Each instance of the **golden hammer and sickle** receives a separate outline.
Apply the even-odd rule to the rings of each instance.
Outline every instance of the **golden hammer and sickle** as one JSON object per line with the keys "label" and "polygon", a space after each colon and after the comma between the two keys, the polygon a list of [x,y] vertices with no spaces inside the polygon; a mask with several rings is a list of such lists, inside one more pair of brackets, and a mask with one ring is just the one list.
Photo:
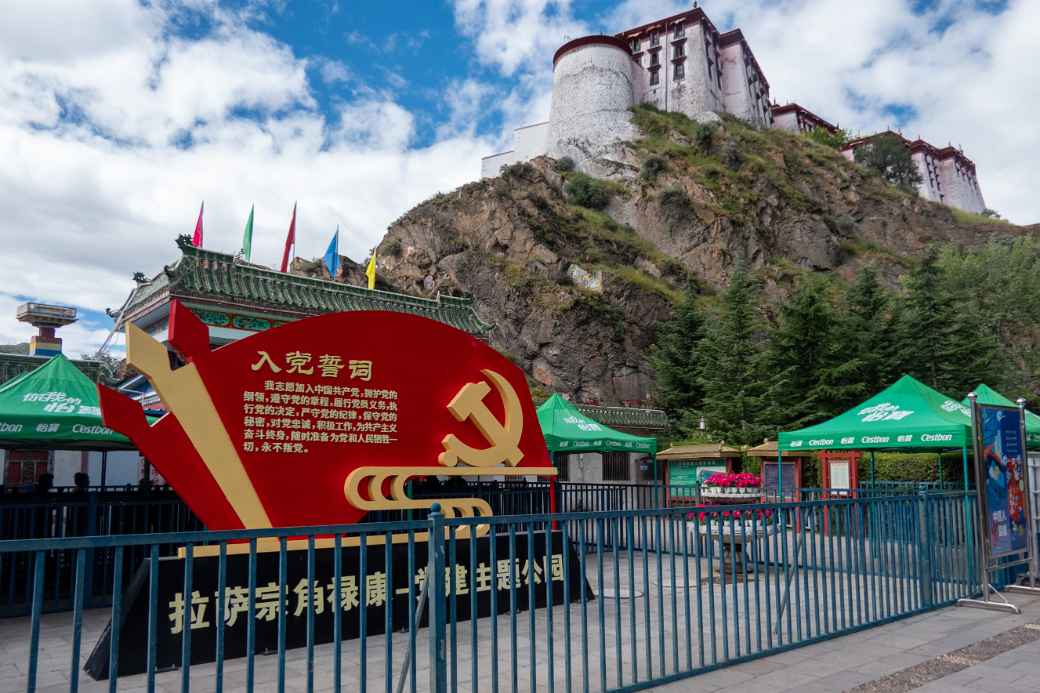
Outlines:
{"label": "golden hammer and sickle", "polygon": [[518,446],[523,429],[523,414],[520,401],[514,389],[504,377],[493,371],[485,369],[481,372],[493,383],[504,405],[504,421],[500,423],[482,400],[491,391],[488,382],[468,383],[462,387],[448,405],[449,410],[457,421],[471,420],[491,446],[484,449],[475,449],[465,444],[453,434],[446,435],[442,441],[444,452],[440,453],[438,460],[441,465],[455,466],[460,462],[475,467],[491,467],[505,462],[515,467],[524,456]]}

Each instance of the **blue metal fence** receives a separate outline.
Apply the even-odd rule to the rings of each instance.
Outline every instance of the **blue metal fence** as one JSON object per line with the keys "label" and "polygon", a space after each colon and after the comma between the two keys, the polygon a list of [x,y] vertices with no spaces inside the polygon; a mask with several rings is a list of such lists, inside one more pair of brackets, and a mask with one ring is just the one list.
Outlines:
{"label": "blue metal fence", "polygon": [[[0,566],[24,563],[30,607],[29,618],[0,620],[5,656],[20,666],[5,670],[29,691],[52,685],[75,691],[88,680],[82,670],[87,652],[106,631],[111,650],[95,655],[113,675],[109,687],[240,689],[300,687],[369,690],[593,690],[639,689],[825,639],[949,604],[977,591],[970,540],[975,512],[974,495],[937,493],[716,507],[621,510],[451,519],[434,512],[426,520],[256,531],[210,532],[0,541]],[[109,609],[87,609],[89,552],[111,552],[111,571],[93,579],[114,596]],[[72,612],[45,614],[50,585],[58,568],[55,556],[71,565]],[[125,648],[141,651],[141,673],[118,677],[132,668]],[[163,648],[173,642],[177,656],[167,663]],[[171,574],[177,594],[168,596]]]}

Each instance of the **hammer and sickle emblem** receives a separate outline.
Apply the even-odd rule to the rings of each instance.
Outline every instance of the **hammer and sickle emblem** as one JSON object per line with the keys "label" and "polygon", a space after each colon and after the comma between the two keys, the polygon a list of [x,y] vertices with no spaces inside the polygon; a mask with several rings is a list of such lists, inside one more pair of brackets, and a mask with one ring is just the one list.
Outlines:
{"label": "hammer and sickle emblem", "polygon": [[500,422],[488,408],[482,399],[491,392],[488,382],[468,383],[462,387],[447,406],[456,420],[461,422],[470,419],[491,446],[483,449],[475,449],[464,443],[453,434],[446,435],[442,441],[444,452],[440,453],[438,460],[441,465],[454,467],[460,462],[473,467],[492,467],[504,462],[516,466],[524,456],[518,446],[523,428],[523,415],[520,401],[514,389],[504,377],[493,371],[485,369],[481,372],[491,381],[502,400],[504,407],[504,421]]}

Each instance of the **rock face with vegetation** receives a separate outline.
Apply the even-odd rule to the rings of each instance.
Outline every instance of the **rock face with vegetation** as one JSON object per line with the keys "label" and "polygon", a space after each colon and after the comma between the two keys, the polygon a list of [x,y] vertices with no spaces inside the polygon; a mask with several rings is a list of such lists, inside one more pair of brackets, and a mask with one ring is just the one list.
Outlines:
{"label": "rock face with vegetation", "polygon": [[392,224],[378,249],[380,277],[399,290],[429,296],[439,293],[474,295],[481,317],[497,326],[491,342],[523,367],[538,388],[567,393],[582,401],[651,404],[655,399],[655,373],[649,361],[659,324],[670,318],[688,286],[709,306],[740,265],[764,287],[763,330],[768,330],[783,301],[807,274],[825,274],[842,283],[852,281],[862,267],[873,267],[885,286],[894,288],[930,245],[967,249],[1029,233],[1027,229],[961,213],[921,200],[844,159],[836,150],[805,137],[777,130],[757,131],[728,116],[718,125],[701,125],[683,116],[640,106],[633,117],[643,137],[627,145],[621,161],[600,180],[574,170],[571,161],[542,158],[508,168],[499,177],[472,183],[418,205]]}

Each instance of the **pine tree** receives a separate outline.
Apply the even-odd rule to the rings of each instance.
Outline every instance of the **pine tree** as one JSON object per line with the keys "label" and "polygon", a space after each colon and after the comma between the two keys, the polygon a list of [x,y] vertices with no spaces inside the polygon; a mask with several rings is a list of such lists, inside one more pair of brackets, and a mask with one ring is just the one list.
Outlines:
{"label": "pine tree", "polygon": [[844,410],[889,385],[898,377],[896,341],[893,337],[897,329],[898,318],[886,292],[879,282],[875,271],[870,267],[859,272],[854,282],[846,290],[844,304],[845,310],[839,319],[838,339],[847,362],[847,396],[838,409]]}
{"label": "pine tree", "polygon": [[723,296],[719,316],[707,326],[704,337],[698,346],[700,357],[699,379],[704,393],[703,409],[708,428],[715,436],[733,444],[750,444],[760,442],[767,433],[773,432],[765,419],[765,389],[762,376],[762,352],[755,340],[755,333],[758,326],[759,287],[742,266],[738,265]]}
{"label": "pine tree", "polygon": [[835,317],[826,294],[826,288],[821,281],[811,279],[803,281],[795,293],[781,306],[779,323],[770,335],[766,358],[770,376],[769,399],[771,419],[784,428],[799,428],[822,420],[834,414],[837,403],[841,399],[845,375],[834,371],[845,369],[845,363],[838,352]]}
{"label": "pine tree", "polygon": [[659,404],[668,414],[673,427],[677,427],[694,410],[699,409],[703,401],[703,390],[698,378],[698,362],[697,345],[702,337],[703,320],[696,304],[698,297],[694,286],[690,285],[686,290],[671,319],[659,325],[655,344],[650,356],[650,363],[655,372]]}
{"label": "pine tree", "polygon": [[997,353],[996,327],[960,292],[953,291],[944,277],[934,250],[929,250],[918,266],[911,271],[906,281],[907,293],[903,302],[899,333],[899,361],[905,370],[932,387],[953,397],[959,397],[977,382],[988,377]]}

